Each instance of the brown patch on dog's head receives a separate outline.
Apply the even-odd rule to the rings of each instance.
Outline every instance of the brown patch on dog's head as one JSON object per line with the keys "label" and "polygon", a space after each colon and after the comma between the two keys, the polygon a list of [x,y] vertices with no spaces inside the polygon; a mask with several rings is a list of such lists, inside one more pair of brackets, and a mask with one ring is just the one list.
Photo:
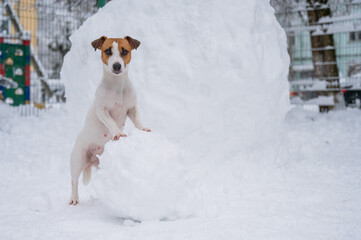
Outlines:
{"label": "brown patch on dog's head", "polygon": [[102,49],[101,48],[103,44],[107,38],[108,37],[103,36],[101,37],[100,38],[93,41],[92,41],[91,45],[93,46],[94,50],[98,49]]}
{"label": "brown patch on dog's head", "polygon": [[100,49],[102,53],[101,54],[101,58],[103,62],[103,63],[107,65],[108,63],[109,58],[113,55],[115,51],[113,48],[113,44],[115,41],[118,45],[119,56],[123,59],[125,65],[129,64],[131,60],[131,52],[133,49],[137,49],[139,47],[140,43],[139,41],[128,36],[124,38],[107,38],[103,36],[102,37],[92,42],[92,46],[93,46],[95,50]]}
{"label": "brown patch on dog's head", "polygon": [[132,48],[133,49],[137,49],[139,47],[140,43],[141,42],[137,40],[130,37],[131,36],[127,36],[123,39],[126,39]]}

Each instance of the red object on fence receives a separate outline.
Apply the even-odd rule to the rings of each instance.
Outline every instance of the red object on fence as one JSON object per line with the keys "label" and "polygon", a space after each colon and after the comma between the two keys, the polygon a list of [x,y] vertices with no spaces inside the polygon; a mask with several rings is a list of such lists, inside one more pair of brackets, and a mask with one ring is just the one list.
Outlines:
{"label": "red object on fence", "polygon": [[30,65],[26,65],[25,68],[25,86],[30,86]]}
{"label": "red object on fence", "polygon": [[[3,60],[4,56],[4,52],[2,50],[1,57],[0,70],[0,74],[3,76],[5,76],[5,71],[4,58]],[[4,37],[0,37],[0,43],[4,43]]]}
{"label": "red object on fence", "polygon": [[2,64],[0,64],[0,75],[5,76],[5,66],[2,62]]}
{"label": "red object on fence", "polygon": [[23,40],[23,45],[28,46],[30,46],[30,40]]}

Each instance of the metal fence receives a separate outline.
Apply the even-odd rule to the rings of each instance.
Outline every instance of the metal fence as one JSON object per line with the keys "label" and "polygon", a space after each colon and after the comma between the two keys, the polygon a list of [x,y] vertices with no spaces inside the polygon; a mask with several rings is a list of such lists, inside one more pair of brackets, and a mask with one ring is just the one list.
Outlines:
{"label": "metal fence", "polygon": [[[340,81],[340,90],[344,92],[349,91],[361,91],[361,0],[343,0],[345,1],[334,0],[324,1],[316,9],[330,9],[331,16],[320,18],[316,24],[310,24],[308,13],[310,6],[306,0],[272,0],[271,2],[276,10],[276,16],[281,25],[286,31],[288,42],[288,50],[291,60],[291,64],[289,73],[290,89],[291,93],[297,95],[301,95],[304,101],[318,96],[317,91],[327,91],[325,81],[315,75],[315,63],[313,60],[313,51],[329,51],[332,47],[336,53],[336,61],[339,75],[334,78]],[[333,34],[334,46],[326,46],[321,49],[312,47],[311,36],[321,36]],[[319,64],[333,64],[328,62],[318,63]]]}
{"label": "metal fence", "polygon": [[46,73],[49,78],[55,79],[60,77],[59,73],[61,68],[63,59],[65,55],[70,49],[71,45],[69,39],[70,35],[90,16],[94,14],[97,10],[96,1],[82,0],[73,1],[69,0],[68,1],[60,0],[45,0],[40,1],[36,1],[36,6],[38,14],[38,19],[37,36],[38,56],[44,67],[46,69]]}
{"label": "metal fence", "polygon": [[63,101],[64,88],[58,79],[60,78],[60,72],[65,54],[70,50],[71,44],[69,40],[70,35],[90,16],[97,12],[98,0],[2,0],[0,7],[0,34],[13,41],[23,38],[25,36],[30,37],[31,41],[31,100],[36,103],[54,101]]}

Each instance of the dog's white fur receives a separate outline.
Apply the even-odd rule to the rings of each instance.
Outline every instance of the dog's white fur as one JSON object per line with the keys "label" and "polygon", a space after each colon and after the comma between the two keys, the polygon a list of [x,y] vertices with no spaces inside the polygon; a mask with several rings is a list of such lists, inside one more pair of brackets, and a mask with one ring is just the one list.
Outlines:
{"label": "dog's white fur", "polygon": [[[110,140],[115,140],[126,136],[123,131],[127,115],[137,128],[149,132],[151,129],[144,128],[140,121],[138,111],[136,104],[136,95],[133,87],[128,77],[128,68],[129,64],[125,65],[123,60],[119,52],[117,42],[113,42],[112,55],[108,60],[108,64],[103,64],[103,75],[102,80],[95,93],[95,99],[91,107],[88,111],[84,127],[78,136],[70,158],[72,192],[69,204],[75,205],[79,203],[78,188],[78,180],[81,173],[84,169],[83,176],[84,183],[87,184],[90,180],[91,166],[98,167],[99,161],[97,156],[102,154],[104,150],[104,145]],[[113,71],[113,63],[121,63],[121,72],[117,74]]]}

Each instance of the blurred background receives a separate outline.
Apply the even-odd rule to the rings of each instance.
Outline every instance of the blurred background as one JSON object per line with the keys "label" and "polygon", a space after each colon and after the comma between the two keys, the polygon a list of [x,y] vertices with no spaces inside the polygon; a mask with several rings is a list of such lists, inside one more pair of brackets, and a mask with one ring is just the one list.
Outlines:
{"label": "blurred background", "polygon": [[2,0],[0,9],[1,13],[0,22],[0,99],[7,104],[13,106],[24,115],[37,114],[39,110],[44,110],[50,107],[57,107],[66,102],[64,85],[60,82],[60,72],[65,54],[70,50],[71,45],[69,38],[74,31],[79,28],[85,20],[96,12],[98,8],[104,6],[107,1],[102,0]]}
{"label": "blurred background", "polygon": [[286,30],[288,45],[288,52],[290,57],[291,63],[289,70],[289,76],[291,104],[296,105],[301,105],[311,110],[327,111],[334,108],[355,107],[360,108],[361,88],[360,82],[361,72],[361,1],[357,0],[271,0],[271,4],[275,9],[277,18],[281,25]]}
{"label": "blurred background", "polygon": [[[333,109],[341,109],[347,107],[360,108],[361,104],[361,0],[271,0],[271,4],[275,9],[275,15],[287,34],[288,44],[288,52],[292,61],[289,69],[290,97],[292,106],[301,106],[305,109],[318,112],[326,112]],[[86,19],[109,1],[103,0],[5,0],[1,1],[0,34],[0,100],[14,107],[25,115],[38,114],[39,110],[56,107],[66,102],[64,85],[60,82],[60,72],[65,54],[70,50],[71,45],[69,37]]]}

